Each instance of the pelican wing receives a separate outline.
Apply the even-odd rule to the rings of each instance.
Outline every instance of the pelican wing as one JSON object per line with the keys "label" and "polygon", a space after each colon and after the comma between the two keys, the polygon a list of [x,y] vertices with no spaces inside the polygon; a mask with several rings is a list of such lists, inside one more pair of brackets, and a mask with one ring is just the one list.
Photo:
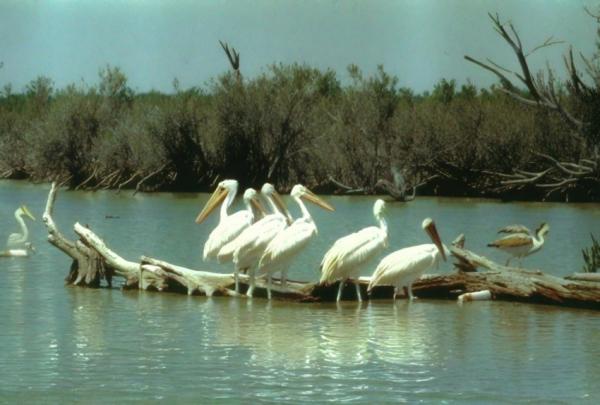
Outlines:
{"label": "pelican wing", "polygon": [[230,215],[222,220],[219,224],[210,234],[204,246],[203,256],[205,260],[208,258],[216,258],[221,248],[241,234],[243,230],[252,224],[253,219],[253,215],[246,210],[242,210]]}
{"label": "pelican wing", "polygon": [[14,233],[10,234],[7,240],[7,247],[10,248],[22,247],[23,244],[27,241],[23,234],[17,233]]}
{"label": "pelican wing", "polygon": [[509,225],[502,228],[498,230],[498,233],[511,233],[509,234],[516,233],[531,234],[531,232],[526,226],[519,224],[512,224],[514,225]]}
{"label": "pelican wing", "polygon": [[321,269],[322,273],[321,282],[331,282],[340,277],[344,277],[353,272],[363,264],[382,250],[387,244],[387,234],[378,227],[369,227],[339,239],[325,255],[321,264]]}
{"label": "pelican wing", "polygon": [[316,227],[312,221],[296,220],[291,226],[285,229],[269,242],[260,260],[259,269],[264,272],[268,267],[273,267],[286,262],[290,260],[303,249],[317,232]]}
{"label": "pelican wing", "polygon": [[513,248],[518,247],[533,246],[533,241],[530,235],[521,233],[512,234],[508,235],[487,245],[491,247],[506,248]]}
{"label": "pelican wing", "polygon": [[265,217],[246,228],[242,232],[238,237],[231,242],[225,245],[219,252],[217,257],[220,262],[224,261],[231,257],[236,261],[242,261],[253,255],[262,253],[261,250],[265,248],[268,243],[282,230],[286,227],[286,220],[284,216],[279,214],[274,214]]}
{"label": "pelican wing", "polygon": [[435,244],[423,244],[398,250],[388,255],[381,260],[374,272],[369,284],[368,291],[377,285],[385,285],[408,286],[422,275],[421,274],[435,264],[437,255],[440,254]]}

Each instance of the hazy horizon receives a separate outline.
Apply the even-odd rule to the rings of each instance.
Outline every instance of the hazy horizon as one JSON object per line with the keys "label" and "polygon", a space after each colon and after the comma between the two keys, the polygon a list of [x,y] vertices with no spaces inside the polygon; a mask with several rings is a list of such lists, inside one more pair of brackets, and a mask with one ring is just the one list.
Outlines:
{"label": "hazy horizon", "polygon": [[283,1],[263,0],[251,3],[236,1],[134,1],[0,0],[0,86],[10,83],[15,91],[21,91],[28,82],[41,75],[50,77],[57,88],[82,81],[90,85],[98,83],[98,71],[107,65],[120,67],[129,79],[129,84],[137,93],[153,90],[169,92],[176,77],[182,89],[201,85],[230,68],[218,41],[223,40],[235,47],[241,54],[241,70],[246,77],[257,76],[273,63],[299,63],[322,69],[332,68],[344,83],[347,79],[346,66],[356,64],[368,75],[380,64],[399,79],[399,85],[420,92],[431,89],[441,78],[454,79],[460,84],[470,80],[479,87],[486,87],[497,81],[494,75],[464,60],[465,54],[484,60],[490,58],[508,68],[517,68],[517,62],[508,46],[493,29],[487,13],[498,12],[504,21],[510,20],[516,27],[526,48],[531,50],[550,36],[565,43],[541,50],[532,55],[530,62],[535,70],[545,68],[547,60],[560,78],[564,76],[562,56],[570,45],[589,57],[595,50],[597,22],[584,12],[584,5],[596,10],[599,3],[592,1],[540,0],[495,2],[487,0],[477,2],[424,0],[376,1]]}

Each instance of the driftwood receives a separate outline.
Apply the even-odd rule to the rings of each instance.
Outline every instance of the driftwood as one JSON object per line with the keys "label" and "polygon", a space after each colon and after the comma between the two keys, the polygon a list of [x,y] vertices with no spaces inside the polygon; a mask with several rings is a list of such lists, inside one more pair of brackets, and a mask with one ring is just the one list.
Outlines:
{"label": "driftwood", "polygon": [[[124,279],[123,288],[184,293],[190,295],[221,296],[235,296],[233,275],[191,269],[175,265],[155,258],[141,257],[139,262],[128,261],[113,251],[90,229],[77,223],[73,226],[79,240],[75,242],[67,240],[58,230],[52,216],[52,212],[58,185],[52,184],[43,218],[47,228],[49,242],[74,260],[65,282],[69,285],[99,288],[104,279],[109,287],[114,276]],[[464,248],[464,236],[460,236],[450,250],[456,261],[457,272],[437,275],[425,275],[413,285],[414,296],[425,298],[456,299],[462,294],[481,292],[477,296],[499,300],[549,304],[600,309],[600,278],[562,278],[545,274],[540,271],[532,271],[502,266]],[[337,289],[337,283],[328,286],[307,282],[288,281],[284,288],[275,281],[272,288],[274,298],[304,302],[335,301]],[[374,288],[369,299],[391,299],[393,290],[392,286],[382,286]],[[257,278],[254,297],[266,297],[266,280]],[[248,275],[240,274],[240,296],[249,287]],[[356,300],[354,288],[345,288],[342,298],[346,300]],[[361,277],[358,281],[365,297],[369,277]]]}

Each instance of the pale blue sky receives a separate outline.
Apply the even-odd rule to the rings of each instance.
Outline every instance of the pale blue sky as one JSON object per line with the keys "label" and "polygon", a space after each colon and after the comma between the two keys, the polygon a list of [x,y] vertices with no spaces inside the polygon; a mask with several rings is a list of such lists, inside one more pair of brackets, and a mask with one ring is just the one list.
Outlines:
{"label": "pale blue sky", "polygon": [[[515,68],[515,61],[507,46],[493,30],[486,13],[491,10],[514,22],[527,48],[533,48],[551,34],[589,55],[594,51],[597,23],[582,10],[584,5],[598,7],[600,1],[566,0],[423,0],[371,1],[261,0],[248,1],[134,0],[0,0],[0,59],[5,65],[0,71],[0,87],[9,82],[19,91],[30,80],[41,74],[51,77],[58,88],[82,80],[89,84],[97,83],[99,69],[107,64],[121,67],[128,76],[132,87],[137,91],[153,89],[171,91],[173,78],[178,77],[182,87],[201,85],[229,67],[218,43],[219,39],[229,42],[241,52],[241,69],[245,76],[254,76],[272,62],[305,63],[316,67],[334,69],[342,79],[346,78],[346,66],[353,62],[369,74],[380,64],[400,78],[400,84],[421,91],[429,89],[442,77],[455,78],[461,84],[468,78],[482,87],[494,83],[496,78],[462,59],[464,54],[482,58],[489,57]],[[531,63],[542,68],[547,59],[563,73],[561,56],[568,46],[564,44],[536,53]]]}

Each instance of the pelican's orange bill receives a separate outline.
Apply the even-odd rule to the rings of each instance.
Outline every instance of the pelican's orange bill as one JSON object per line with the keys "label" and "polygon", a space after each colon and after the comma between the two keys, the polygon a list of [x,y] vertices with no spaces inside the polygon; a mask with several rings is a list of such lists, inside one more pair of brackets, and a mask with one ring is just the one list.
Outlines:
{"label": "pelican's orange bill", "polygon": [[447,260],[443,246],[438,232],[435,223],[430,218],[429,221],[425,228],[430,237],[440,252],[444,261],[446,261]]}
{"label": "pelican's orange bill", "polygon": [[335,208],[325,201],[316,195],[311,191],[307,189],[306,189],[305,193],[302,195],[302,199],[303,198],[310,202],[315,204],[324,209],[330,211],[335,211]]}
{"label": "pelican's orange bill", "polygon": [[210,214],[225,198],[228,192],[227,189],[221,186],[218,186],[209,199],[197,217],[196,216],[195,222],[199,224],[203,222]]}

